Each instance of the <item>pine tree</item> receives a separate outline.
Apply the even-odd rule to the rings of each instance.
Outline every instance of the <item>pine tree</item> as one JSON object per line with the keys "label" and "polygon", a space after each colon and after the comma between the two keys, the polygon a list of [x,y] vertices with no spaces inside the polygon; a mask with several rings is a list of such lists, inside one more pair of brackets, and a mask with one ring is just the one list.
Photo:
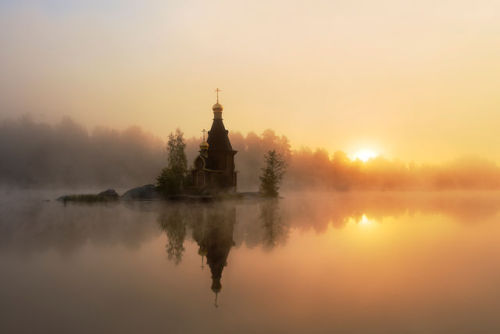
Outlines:
{"label": "pine tree", "polygon": [[262,170],[262,174],[260,177],[261,184],[260,186],[260,190],[263,195],[267,197],[278,197],[281,182],[286,170],[286,163],[280,154],[273,150],[267,152],[264,157],[265,161],[265,166]]}
{"label": "pine tree", "polygon": [[187,175],[187,160],[185,152],[185,147],[186,145],[183,138],[183,134],[180,129],[177,129],[175,133],[171,133],[168,140],[167,147],[168,158],[166,167],[162,171],[160,175],[157,179],[157,189],[165,195],[173,195],[180,194],[183,190],[184,182]]}

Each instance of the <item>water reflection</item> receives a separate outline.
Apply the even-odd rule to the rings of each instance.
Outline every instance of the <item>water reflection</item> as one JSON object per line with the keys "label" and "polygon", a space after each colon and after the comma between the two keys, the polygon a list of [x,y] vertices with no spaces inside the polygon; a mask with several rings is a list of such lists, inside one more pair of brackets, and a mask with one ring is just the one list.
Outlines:
{"label": "water reflection", "polygon": [[175,207],[167,212],[161,213],[158,219],[161,228],[167,235],[168,239],[168,243],[166,246],[166,250],[168,255],[168,259],[174,261],[177,265],[181,262],[183,253],[185,249],[184,246],[184,242],[186,235],[186,217],[187,212],[181,212],[180,207]]}
{"label": "water reflection", "polygon": [[[174,207],[166,206],[158,216],[159,227],[165,232],[167,238],[166,251],[169,259],[176,264],[180,263],[185,250],[184,243],[189,232],[190,238],[196,242],[203,267],[204,259],[210,269],[212,282],[211,289],[215,294],[215,306],[217,306],[217,297],[222,288],[221,280],[224,267],[228,264],[227,260],[232,247],[236,245],[234,238],[234,230],[237,223],[237,206],[244,211],[245,208],[235,202],[222,204],[205,204],[201,205],[193,204],[189,205],[181,204]],[[253,217],[252,212],[240,212],[240,225],[246,229],[245,235],[263,245],[266,249],[270,250],[276,246],[285,243],[290,226],[282,219],[279,200],[269,200],[260,202],[251,206],[252,209],[258,209],[259,215]],[[258,234],[257,238],[251,234]]]}
{"label": "water reflection", "polygon": [[271,199],[260,204],[260,220],[263,230],[263,244],[268,250],[286,242],[289,232],[289,224],[285,220],[280,209],[279,199]]}
{"label": "water reflection", "polygon": [[230,250],[234,246],[233,235],[234,226],[236,221],[236,212],[234,207],[228,207],[222,208],[214,207],[203,210],[198,225],[193,221],[193,238],[199,246],[198,253],[202,256],[206,256],[207,263],[210,269],[212,281],[211,288],[215,295],[215,306],[217,306],[217,294],[221,291],[222,287],[221,283],[222,271],[227,264],[227,260]]}
{"label": "water reflection", "polygon": [[[0,309],[3,315],[0,333],[61,332],[145,332],[245,332],[302,333],[306,332],[395,333],[415,332],[458,333],[473,332],[475,328],[486,328],[485,332],[498,332],[496,312],[500,309],[498,287],[500,277],[498,244],[500,196],[494,193],[349,193],[345,194],[290,194],[278,201],[248,201],[211,204],[161,203],[119,203],[112,205],[68,205],[36,199],[4,198],[0,199],[0,259],[3,267],[0,277]],[[216,311],[212,306],[213,298],[219,296],[220,306]]]}
{"label": "water reflection", "polygon": [[319,233],[326,231],[328,227],[341,228],[350,222],[382,221],[388,217],[412,216],[418,213],[446,216],[459,224],[478,224],[496,216],[500,210],[500,195],[488,193],[454,194],[418,193],[404,194],[381,193],[335,194],[290,195],[283,200],[255,202],[240,202],[204,205],[197,204],[133,203],[124,203],[113,205],[71,205],[64,206],[57,202],[47,202],[40,200],[27,200],[16,198],[0,198],[0,251],[8,250],[26,253],[54,250],[68,256],[90,243],[95,246],[120,245],[130,249],[135,249],[164,232],[168,239],[166,250],[169,258],[175,263],[182,261],[186,240],[195,240],[200,246],[200,253],[206,252],[206,238],[217,238],[227,231],[232,231],[235,246],[243,245],[250,248],[260,246],[268,250],[285,244],[291,230],[313,230]]}

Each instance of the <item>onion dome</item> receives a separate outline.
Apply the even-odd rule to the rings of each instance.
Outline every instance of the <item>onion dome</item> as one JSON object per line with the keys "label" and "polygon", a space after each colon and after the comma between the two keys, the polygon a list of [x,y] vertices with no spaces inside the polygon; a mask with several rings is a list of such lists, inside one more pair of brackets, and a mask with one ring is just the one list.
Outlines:
{"label": "onion dome", "polygon": [[217,103],[213,105],[212,110],[215,112],[222,112],[223,110],[223,106],[217,102]]}
{"label": "onion dome", "polygon": [[209,144],[205,141],[203,141],[200,145],[200,150],[208,150],[209,146]]}

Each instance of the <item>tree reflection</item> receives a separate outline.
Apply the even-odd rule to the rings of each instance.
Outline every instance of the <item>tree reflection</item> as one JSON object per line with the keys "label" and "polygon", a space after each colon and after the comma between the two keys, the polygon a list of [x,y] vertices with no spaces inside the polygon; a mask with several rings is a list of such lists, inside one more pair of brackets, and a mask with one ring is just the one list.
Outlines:
{"label": "tree reflection", "polygon": [[416,215],[444,215],[455,224],[483,224],[497,222],[500,209],[500,199],[497,193],[353,193],[340,193],[287,194],[286,199],[261,201],[255,200],[211,203],[120,202],[112,206],[100,204],[90,205],[69,204],[65,206],[58,202],[43,202],[39,200],[4,196],[0,211],[0,255],[16,254],[29,255],[52,251],[67,257],[72,256],[86,247],[98,249],[121,246],[134,250],[156,239],[161,231],[167,239],[165,250],[170,260],[178,265],[189,248],[184,243],[194,241],[202,262],[205,258],[211,274],[211,287],[216,294],[221,290],[224,283],[222,276],[233,248],[242,246],[248,248],[259,247],[270,250],[287,242],[290,231],[312,231],[322,233],[330,228],[341,229],[351,221],[357,222],[365,220],[383,221],[386,217],[396,218]]}
{"label": "tree reflection", "polygon": [[[53,250],[65,256],[70,256],[90,243],[94,247],[121,245],[131,249],[135,249],[157,237],[159,223],[170,239],[166,249],[170,249],[171,258],[182,258],[184,240],[197,225],[202,224],[203,216],[211,205],[188,203],[132,202],[121,202],[111,206],[102,204],[88,205],[69,204],[65,206],[58,202],[44,202],[14,195],[2,198],[0,208],[0,253],[13,252],[20,254],[30,254]],[[495,193],[373,193],[321,193],[288,195],[275,205],[266,202],[243,201],[232,204],[224,203],[226,207],[236,208],[234,239],[237,246],[243,244],[249,248],[263,246],[265,242],[272,245],[281,244],[286,238],[288,229],[311,230],[321,233],[331,227],[341,229],[352,219],[358,221],[364,215],[378,221],[388,217],[396,218],[417,213],[425,215],[445,215],[457,224],[480,224],[496,219],[500,211],[500,197]],[[278,226],[275,221],[284,225],[284,237],[278,238]],[[206,250],[201,247],[199,255],[206,256]],[[279,214],[279,218],[273,215],[273,205]],[[198,228],[194,233],[202,233],[203,229]]]}
{"label": "tree reflection", "polygon": [[175,264],[179,264],[181,262],[183,253],[185,249],[184,246],[184,242],[186,235],[186,230],[185,215],[179,207],[175,207],[168,212],[160,214],[158,221],[162,230],[166,232],[168,241],[167,242],[166,249],[168,256],[169,260],[173,260]]}
{"label": "tree reflection", "polygon": [[282,215],[278,199],[270,199],[260,204],[260,219],[263,229],[263,235],[262,242],[265,248],[271,249],[280,244],[284,244],[287,239],[289,231],[289,226],[283,218]]}
{"label": "tree reflection", "polygon": [[202,267],[204,257],[211,273],[211,289],[215,294],[215,303],[217,307],[217,297],[222,288],[221,280],[223,271],[227,264],[229,253],[234,245],[234,230],[237,223],[244,229],[246,235],[253,238],[250,234],[258,236],[256,240],[267,249],[272,249],[278,245],[284,244],[287,239],[289,231],[289,226],[283,217],[278,199],[271,199],[256,204],[245,211],[240,211],[237,219],[236,204],[197,204],[170,206],[157,218],[161,228],[165,232],[168,239],[166,249],[169,259],[178,265],[181,261],[184,250],[184,242],[189,231],[191,231],[191,236],[198,246],[198,254],[202,257]]}
{"label": "tree reflection", "polygon": [[227,260],[230,250],[235,245],[233,238],[234,226],[236,222],[236,209],[234,205],[193,205],[189,207],[183,206],[170,207],[167,212],[163,212],[158,219],[161,229],[165,231],[168,239],[166,249],[169,259],[179,264],[182,259],[182,255],[185,249],[183,245],[187,232],[188,227],[192,232],[192,238],[199,245],[198,253],[202,258],[202,265],[204,256],[211,271],[211,276],[212,280],[211,289],[216,295],[221,291],[222,287],[221,281],[223,269],[227,264]]}

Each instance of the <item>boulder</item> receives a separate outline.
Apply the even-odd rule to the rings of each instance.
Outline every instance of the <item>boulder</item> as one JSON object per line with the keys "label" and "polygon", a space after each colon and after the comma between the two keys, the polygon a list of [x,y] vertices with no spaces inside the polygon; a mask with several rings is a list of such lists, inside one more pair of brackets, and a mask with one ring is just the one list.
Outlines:
{"label": "boulder", "polygon": [[148,184],[146,185],[130,189],[123,194],[121,198],[125,200],[152,200],[161,198],[160,194],[156,189],[156,187],[152,184]]}
{"label": "boulder", "polygon": [[119,199],[119,195],[117,193],[114,189],[109,189],[104,191],[97,194],[78,194],[68,195],[62,196],[58,198],[59,201],[68,202],[87,202],[85,203],[102,202],[115,201]]}
{"label": "boulder", "polygon": [[102,197],[103,197],[111,199],[118,199],[119,197],[118,193],[113,189],[108,189],[106,190],[101,192],[96,195]]}

